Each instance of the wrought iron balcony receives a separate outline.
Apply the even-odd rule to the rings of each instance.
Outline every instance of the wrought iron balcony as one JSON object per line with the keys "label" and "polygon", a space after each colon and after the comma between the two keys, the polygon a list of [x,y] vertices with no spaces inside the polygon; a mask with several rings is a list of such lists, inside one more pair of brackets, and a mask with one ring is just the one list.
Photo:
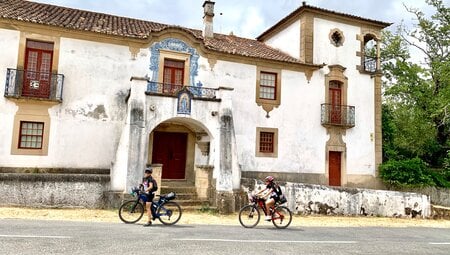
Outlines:
{"label": "wrought iron balcony", "polygon": [[355,107],[353,106],[342,105],[322,104],[321,107],[321,124],[324,126],[339,126],[347,128],[355,127]]}
{"label": "wrought iron balcony", "polygon": [[199,86],[188,86],[180,85],[165,83],[161,83],[149,81],[147,88],[147,94],[161,95],[170,96],[176,96],[181,89],[186,88],[190,91],[195,99],[203,98],[204,99],[216,99],[216,89],[212,88],[208,88]]}
{"label": "wrought iron balcony", "polygon": [[377,59],[376,57],[366,56],[364,58],[364,71],[369,72],[376,72],[377,70]]}
{"label": "wrought iron balcony", "polygon": [[23,98],[31,98],[42,99],[62,102],[62,97],[64,78],[64,74],[54,74],[45,72],[38,72],[8,68],[7,70],[4,97]]}

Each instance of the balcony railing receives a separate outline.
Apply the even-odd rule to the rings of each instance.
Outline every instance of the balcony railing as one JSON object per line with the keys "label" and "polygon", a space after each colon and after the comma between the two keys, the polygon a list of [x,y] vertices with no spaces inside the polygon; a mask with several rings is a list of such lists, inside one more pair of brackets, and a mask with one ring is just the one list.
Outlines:
{"label": "balcony railing", "polygon": [[321,124],[325,126],[340,126],[350,128],[355,126],[355,107],[353,106],[342,105],[322,104],[321,107]]}
{"label": "balcony railing", "polygon": [[176,96],[179,91],[184,88],[186,88],[192,93],[194,98],[216,99],[216,89],[212,88],[207,88],[203,87],[178,85],[174,84],[165,83],[151,82],[152,81],[148,82],[147,93],[154,94],[164,95],[169,96]]}
{"label": "balcony railing", "polygon": [[364,61],[364,71],[369,72],[376,72],[377,70],[377,57],[365,56]]}
{"label": "balcony railing", "polygon": [[62,97],[64,78],[64,74],[56,74],[23,70],[8,68],[7,70],[4,97],[25,98],[30,98],[43,99],[62,102]]}

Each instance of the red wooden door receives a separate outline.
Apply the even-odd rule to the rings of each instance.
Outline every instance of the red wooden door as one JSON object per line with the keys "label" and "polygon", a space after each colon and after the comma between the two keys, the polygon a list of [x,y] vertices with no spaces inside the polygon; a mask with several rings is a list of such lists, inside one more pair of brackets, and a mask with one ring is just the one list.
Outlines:
{"label": "red wooden door", "polygon": [[184,61],[179,61],[175,60],[165,59],[164,62],[164,66],[163,81],[164,85],[163,89],[163,93],[173,93],[180,89],[183,85],[184,77]]}
{"label": "red wooden door", "polygon": [[185,133],[159,132],[155,132],[153,140],[153,148],[152,163],[158,163],[163,164],[162,173],[162,179],[185,179],[186,156],[187,142],[187,134]]}
{"label": "red wooden door", "polygon": [[341,152],[337,152],[331,151],[329,153],[329,185],[334,186],[341,186]]}
{"label": "red wooden door", "polygon": [[53,55],[53,44],[49,43],[32,41],[27,41],[27,45],[25,55],[25,59],[24,82],[22,90],[22,95],[25,96],[48,98],[50,94],[51,80],[52,61]]}
{"label": "red wooden door", "polygon": [[339,83],[337,82],[332,81],[329,85],[329,95],[331,107],[330,118],[330,122],[336,124],[340,124],[342,116],[341,115],[342,110],[341,107],[341,87]]}

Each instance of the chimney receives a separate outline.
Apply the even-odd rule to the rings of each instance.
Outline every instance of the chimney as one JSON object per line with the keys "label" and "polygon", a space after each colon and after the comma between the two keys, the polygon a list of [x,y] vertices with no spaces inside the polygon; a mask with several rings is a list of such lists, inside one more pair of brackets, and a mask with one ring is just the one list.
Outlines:
{"label": "chimney", "polygon": [[213,27],[214,7],[215,2],[209,1],[205,1],[202,7],[204,8],[204,14],[203,19],[204,25],[204,29],[202,34],[204,38],[213,38],[213,32],[214,34]]}

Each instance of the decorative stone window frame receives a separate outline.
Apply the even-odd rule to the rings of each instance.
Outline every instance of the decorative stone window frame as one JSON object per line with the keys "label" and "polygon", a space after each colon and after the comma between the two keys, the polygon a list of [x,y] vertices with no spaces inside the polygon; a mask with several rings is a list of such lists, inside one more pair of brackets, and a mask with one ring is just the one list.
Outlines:
{"label": "decorative stone window frame", "polygon": [[[337,47],[343,46],[343,44],[345,40],[344,34],[340,29],[336,28],[330,30],[329,35],[329,39],[331,44]],[[337,43],[336,41],[334,37],[334,36],[337,33],[340,37],[340,39]]]}
{"label": "decorative stone window frame", "polygon": [[[53,105],[48,103],[20,102],[16,102],[19,107],[14,119],[12,139],[11,148],[11,155],[25,155],[44,156],[48,155],[49,140],[51,121],[47,110]],[[40,149],[32,148],[19,148],[20,134],[20,125],[21,121],[32,122],[39,122],[44,123],[44,130],[43,135],[42,146]]]}
{"label": "decorative stone window frame", "polygon": [[[380,73],[380,48],[381,36],[379,31],[375,31],[371,29],[367,28],[362,28],[361,33],[362,34],[357,35],[357,40],[361,41],[360,42],[360,51],[356,51],[356,56],[360,57],[361,61],[360,60],[360,65],[355,66],[360,72],[361,73],[372,74],[376,73]],[[376,64],[375,70],[374,72],[368,71],[367,71],[365,67],[366,55],[365,48],[367,43],[371,41],[373,39],[376,43],[376,61],[375,66]]]}
{"label": "decorative stone window frame", "polygon": [[[269,112],[273,110],[274,108],[279,106],[281,103],[281,69],[277,69],[266,67],[261,66],[257,66],[256,73],[256,88],[255,99],[258,106],[262,106],[262,107],[266,112],[266,117],[269,117]],[[260,80],[261,74],[262,72],[271,73],[277,74],[276,75],[276,84],[275,99],[266,99],[260,98]]]}
{"label": "decorative stone window frame", "polygon": [[184,66],[183,83],[184,86],[189,86],[190,82],[190,54],[181,52],[177,52],[168,50],[160,49],[159,64],[158,77],[158,81],[159,83],[163,83],[164,77],[163,78],[164,70],[164,60],[167,59],[182,61],[184,62]]}
{"label": "decorative stone window frame", "polygon": [[329,88],[330,82],[335,81],[339,82],[341,85],[341,87],[342,105],[347,105],[347,101],[348,79],[344,74],[346,68],[340,65],[330,65],[328,66],[329,70],[329,73],[325,75],[325,101],[326,103],[330,103],[329,92]]}
{"label": "decorative stone window frame", "polygon": [[[278,156],[278,128],[273,128],[257,127],[256,130],[256,143],[255,152],[256,157],[268,157],[277,158]],[[274,134],[273,140],[273,152],[271,153],[266,153],[260,152],[259,147],[260,149],[260,136],[261,132],[269,132]]]}
{"label": "decorative stone window frame", "polygon": [[52,73],[56,74],[58,72],[60,44],[60,37],[54,36],[50,36],[33,33],[25,32],[21,32],[20,35],[18,56],[17,69],[25,69],[25,58],[26,44],[27,40],[46,42],[53,43],[52,69]]}

